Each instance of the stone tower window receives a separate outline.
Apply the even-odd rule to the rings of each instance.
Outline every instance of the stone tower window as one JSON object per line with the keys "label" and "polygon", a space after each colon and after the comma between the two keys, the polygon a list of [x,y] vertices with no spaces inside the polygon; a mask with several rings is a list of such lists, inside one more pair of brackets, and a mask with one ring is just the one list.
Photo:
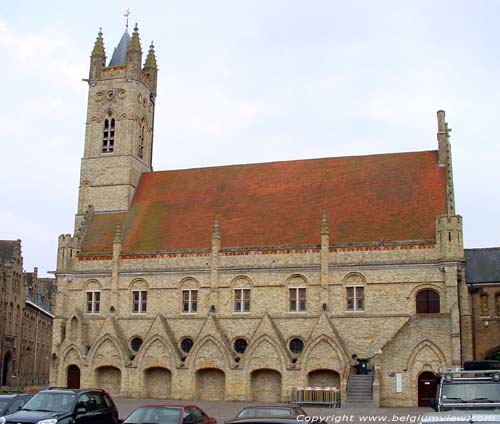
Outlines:
{"label": "stone tower window", "polygon": [[426,290],[422,290],[417,293],[416,300],[416,314],[440,313],[440,299],[439,295],[436,291],[427,289]]}
{"label": "stone tower window", "polygon": [[237,338],[239,339],[236,339],[233,346],[235,351],[236,352],[242,354],[244,353],[248,345],[247,341],[246,340],[242,338]]}
{"label": "stone tower window", "polygon": [[114,150],[115,127],[115,118],[105,119],[104,125],[103,138],[102,149],[102,153],[112,153]]}
{"label": "stone tower window", "polygon": [[189,353],[193,345],[193,340],[190,338],[183,338],[180,344],[181,350],[185,353]]}
{"label": "stone tower window", "polygon": [[304,342],[299,338],[295,338],[290,341],[289,346],[290,351],[294,354],[299,354],[303,351],[304,347]]}

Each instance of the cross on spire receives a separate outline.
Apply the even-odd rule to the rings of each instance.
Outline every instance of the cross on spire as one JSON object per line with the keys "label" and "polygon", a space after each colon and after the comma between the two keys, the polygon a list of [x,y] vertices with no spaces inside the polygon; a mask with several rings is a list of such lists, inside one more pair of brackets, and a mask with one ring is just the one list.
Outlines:
{"label": "cross on spire", "polygon": [[129,8],[128,7],[124,13],[124,17],[126,18],[126,29],[128,29],[129,21],[129,17],[131,13]]}

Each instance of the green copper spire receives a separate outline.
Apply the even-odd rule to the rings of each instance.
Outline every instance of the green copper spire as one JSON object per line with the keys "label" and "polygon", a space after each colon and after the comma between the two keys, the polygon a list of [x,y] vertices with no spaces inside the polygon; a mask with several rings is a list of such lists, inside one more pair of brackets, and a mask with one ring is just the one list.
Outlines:
{"label": "green copper spire", "polygon": [[132,36],[129,43],[127,53],[137,52],[138,53],[142,53],[142,51],[140,41],[138,27],[136,22]]}
{"label": "green copper spire", "polygon": [[98,34],[92,53],[93,58],[94,57],[105,57],[105,53],[103,40],[102,36],[103,34],[102,32],[102,28],[100,28]]}
{"label": "green copper spire", "polygon": [[156,59],[153,42],[151,42],[151,43],[147,57],[144,65],[144,69],[152,69],[157,70],[157,64]]}

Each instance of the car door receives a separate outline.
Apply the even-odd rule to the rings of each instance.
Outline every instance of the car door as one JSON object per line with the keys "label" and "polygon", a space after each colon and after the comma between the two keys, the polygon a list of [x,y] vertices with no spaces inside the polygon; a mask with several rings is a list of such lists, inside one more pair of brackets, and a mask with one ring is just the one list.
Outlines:
{"label": "car door", "polygon": [[105,400],[104,395],[98,392],[90,393],[90,401],[94,409],[95,414],[94,417],[96,424],[111,424],[115,423],[114,411],[108,404]]}
{"label": "car door", "polygon": [[75,406],[73,415],[75,424],[97,424],[94,418],[94,412],[92,409],[89,395],[86,393],[84,393],[79,396]]}

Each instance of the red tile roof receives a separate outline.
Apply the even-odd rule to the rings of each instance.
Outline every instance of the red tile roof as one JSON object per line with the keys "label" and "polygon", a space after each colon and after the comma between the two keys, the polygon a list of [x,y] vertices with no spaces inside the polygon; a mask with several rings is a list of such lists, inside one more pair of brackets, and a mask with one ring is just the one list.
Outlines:
{"label": "red tile roof", "polygon": [[[219,219],[222,247],[262,247],[319,245],[322,213],[327,212],[331,243],[338,244],[403,241],[435,240],[435,217],[446,212],[446,194],[444,170],[438,166],[438,151],[419,152],[291,161],[143,173],[132,202],[130,210],[123,222],[123,252],[145,252],[210,248],[214,220]],[[122,222],[124,214],[95,214],[82,245],[82,252],[111,252],[112,236],[116,224]]]}

